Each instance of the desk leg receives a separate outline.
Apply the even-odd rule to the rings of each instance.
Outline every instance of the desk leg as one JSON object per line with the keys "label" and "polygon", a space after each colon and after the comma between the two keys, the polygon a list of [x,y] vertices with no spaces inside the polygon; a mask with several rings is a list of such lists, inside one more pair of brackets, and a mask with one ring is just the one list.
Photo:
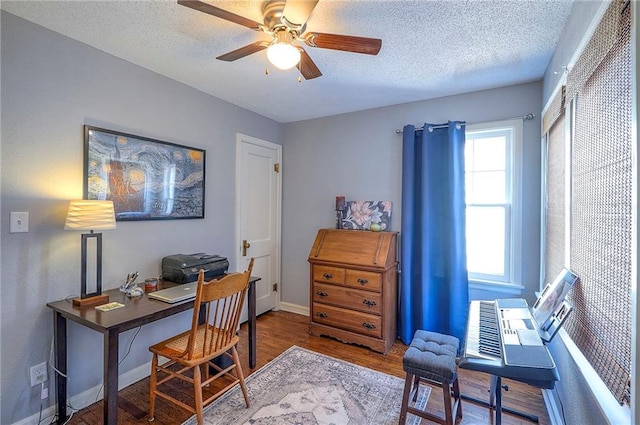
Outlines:
{"label": "desk leg", "polygon": [[55,311],[54,318],[55,352],[55,360],[56,368],[60,373],[56,373],[57,395],[57,424],[64,424],[67,419],[66,407],[67,401],[67,380],[66,376],[67,372],[67,333],[66,318],[59,313]]}
{"label": "desk leg", "polygon": [[119,333],[113,330],[108,330],[104,335],[103,347],[104,353],[103,376],[104,385],[103,412],[104,417],[103,422],[106,425],[117,425],[118,405],[117,407],[118,393],[118,355]]}
{"label": "desk leg", "polygon": [[249,327],[248,331],[249,347],[249,365],[251,369],[255,368],[256,364],[256,294],[256,287],[255,289],[256,281],[249,283],[248,294],[248,313]]}

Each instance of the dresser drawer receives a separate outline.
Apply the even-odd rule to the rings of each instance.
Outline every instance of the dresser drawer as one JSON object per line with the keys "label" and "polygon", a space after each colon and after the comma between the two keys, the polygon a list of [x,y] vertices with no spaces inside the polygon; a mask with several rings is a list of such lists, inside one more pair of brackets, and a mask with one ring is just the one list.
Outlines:
{"label": "dresser drawer", "polygon": [[312,310],[312,320],[315,322],[355,332],[361,334],[377,338],[381,338],[382,334],[382,320],[380,316],[365,313],[314,302]]}
{"label": "dresser drawer", "polygon": [[380,291],[382,286],[382,278],[380,273],[370,272],[355,270],[351,270],[347,269],[346,271],[345,284],[348,286],[374,291]]}
{"label": "dresser drawer", "polygon": [[338,306],[379,315],[381,314],[382,299],[382,295],[379,293],[354,289],[346,287],[342,287],[314,282],[313,287],[313,302],[319,302],[326,303]]}
{"label": "dresser drawer", "polygon": [[344,285],[345,279],[345,270],[341,268],[332,267],[326,266],[322,266],[315,265],[313,268],[313,280],[319,282],[325,282],[337,284]]}

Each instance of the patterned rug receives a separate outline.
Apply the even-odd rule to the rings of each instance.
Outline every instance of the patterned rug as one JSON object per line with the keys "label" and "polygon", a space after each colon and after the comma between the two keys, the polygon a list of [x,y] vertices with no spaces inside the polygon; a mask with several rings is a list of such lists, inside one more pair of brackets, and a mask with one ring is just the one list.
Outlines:
{"label": "patterned rug", "polygon": [[[317,424],[324,425],[398,424],[404,381],[405,380],[294,346],[249,376],[246,380],[251,406],[247,410],[239,385],[205,408],[204,415],[204,425],[238,425],[242,424],[265,425]],[[424,406],[428,399],[431,388],[422,385],[417,405]],[[196,425],[195,415],[182,425]],[[407,419],[418,419],[410,414]]]}

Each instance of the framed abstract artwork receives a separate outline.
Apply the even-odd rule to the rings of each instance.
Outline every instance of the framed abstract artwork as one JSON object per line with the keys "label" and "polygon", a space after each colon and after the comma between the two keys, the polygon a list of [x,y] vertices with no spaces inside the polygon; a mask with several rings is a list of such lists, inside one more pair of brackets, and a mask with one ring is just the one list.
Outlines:
{"label": "framed abstract artwork", "polygon": [[90,126],[84,126],[84,199],[109,200],[113,202],[117,221],[183,219],[204,218],[205,184],[205,170],[206,150],[200,149]]}

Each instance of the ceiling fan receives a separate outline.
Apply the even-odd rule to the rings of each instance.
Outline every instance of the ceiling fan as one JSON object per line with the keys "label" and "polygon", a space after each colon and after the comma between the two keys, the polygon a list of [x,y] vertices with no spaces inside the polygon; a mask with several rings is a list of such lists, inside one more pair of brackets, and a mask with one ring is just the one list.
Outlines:
{"label": "ceiling fan", "polygon": [[296,66],[304,78],[308,80],[322,76],[321,72],[308,54],[298,42],[311,47],[338,50],[373,55],[377,55],[381,47],[382,40],[372,38],[313,32],[306,32],[306,23],[319,0],[272,0],[265,3],[263,8],[264,24],[257,22],[198,0],[178,0],[178,4],[242,25],[256,31],[261,31],[272,36],[272,41],[258,41],[217,57],[218,60],[233,61],[266,49],[269,60],[273,65],[281,69],[289,69]]}

